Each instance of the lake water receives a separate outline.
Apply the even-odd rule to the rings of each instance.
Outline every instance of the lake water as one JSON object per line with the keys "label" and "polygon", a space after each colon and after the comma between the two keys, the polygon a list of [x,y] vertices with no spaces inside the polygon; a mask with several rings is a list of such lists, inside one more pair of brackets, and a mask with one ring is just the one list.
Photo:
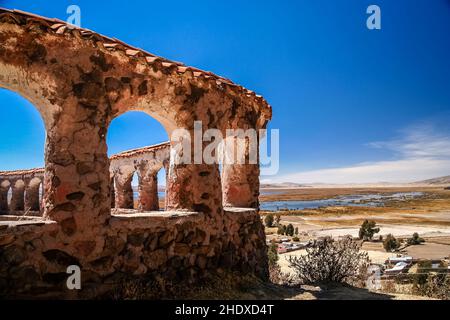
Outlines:
{"label": "lake water", "polygon": [[[164,199],[165,197],[165,193],[163,190],[162,192],[158,192],[158,198],[160,199]],[[134,199],[139,199],[139,193],[136,191],[133,192]]]}
{"label": "lake water", "polygon": [[406,193],[383,194],[369,194],[355,195],[341,196],[333,198],[317,200],[308,200],[278,201],[260,202],[260,209],[267,211],[290,210],[315,209],[318,208],[332,206],[368,206],[373,207],[380,206],[384,206],[385,202],[393,200],[405,200],[419,197],[424,194],[421,192],[404,192]]}

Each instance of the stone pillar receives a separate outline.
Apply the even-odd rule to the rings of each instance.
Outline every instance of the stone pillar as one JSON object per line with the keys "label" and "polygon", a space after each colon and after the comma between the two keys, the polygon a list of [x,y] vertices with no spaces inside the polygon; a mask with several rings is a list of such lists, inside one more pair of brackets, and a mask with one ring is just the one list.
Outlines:
{"label": "stone pillar", "polygon": [[168,184],[169,170],[170,160],[166,160],[163,162],[163,166],[165,171],[165,191],[164,206],[164,210],[168,211],[167,210],[168,206]]}
{"label": "stone pillar", "polygon": [[192,162],[184,163],[180,159],[190,150],[184,150],[175,142],[171,142],[170,160],[169,171],[167,182],[167,210],[176,210],[202,212],[208,215],[222,214],[222,199],[219,169],[217,164],[197,164],[193,163],[193,159],[194,145],[191,146]]}
{"label": "stone pillar", "polygon": [[8,211],[8,193],[10,185],[9,182],[5,181],[2,181],[4,182],[0,183],[0,213],[7,213]]}
{"label": "stone pillar", "polygon": [[224,206],[229,207],[259,208],[259,165],[250,165],[252,164],[242,165],[236,164],[234,165],[225,165],[224,164],[222,174],[223,198]]}
{"label": "stone pillar", "polygon": [[25,187],[23,182],[22,181],[18,181],[14,183],[13,183],[11,187],[12,189],[12,196],[10,206],[10,210],[13,211],[23,211],[24,209],[24,195]]}
{"label": "stone pillar", "polygon": [[111,208],[115,208],[115,200],[116,202],[115,190],[114,177],[111,178],[110,187],[110,194],[111,204]]}
{"label": "stone pillar", "polygon": [[116,198],[115,205],[116,208],[127,209],[134,209],[133,196],[132,181],[133,173],[129,174],[129,173],[125,174],[119,172],[115,174],[115,194]]}
{"label": "stone pillar", "polygon": [[39,193],[40,183],[35,183],[34,185],[31,181],[26,187],[25,192],[25,210],[35,211],[39,211],[40,210],[40,206]]}
{"label": "stone pillar", "polygon": [[142,211],[159,211],[158,186],[158,181],[157,177],[158,171],[154,170],[150,170],[146,168],[141,168],[143,169],[139,169],[139,200],[138,209]]}
{"label": "stone pillar", "polygon": [[[62,228],[62,232],[67,236],[83,237],[87,232],[91,235],[101,230],[110,216],[110,201],[109,184],[110,180],[109,165],[109,160],[107,156],[106,133],[106,121],[101,116],[101,105],[90,101],[89,105],[96,105],[95,109],[90,109],[82,105],[66,105],[62,108],[63,112],[57,117],[55,115],[56,122],[47,130],[46,149],[46,161],[44,181],[44,217],[58,222]],[[66,99],[67,103],[72,103],[72,99]]]}
{"label": "stone pillar", "polygon": [[[253,142],[256,146],[249,146],[248,139],[241,137],[235,137],[231,139],[227,139],[227,150],[225,150],[225,163],[223,163],[221,181],[222,179],[223,201],[225,207],[259,208],[259,189],[260,185],[259,178],[260,171],[259,164],[258,141],[256,137]],[[237,151],[240,146],[244,152],[242,159],[238,159]],[[249,154],[253,152],[253,156]],[[232,146],[228,143],[232,143]]]}

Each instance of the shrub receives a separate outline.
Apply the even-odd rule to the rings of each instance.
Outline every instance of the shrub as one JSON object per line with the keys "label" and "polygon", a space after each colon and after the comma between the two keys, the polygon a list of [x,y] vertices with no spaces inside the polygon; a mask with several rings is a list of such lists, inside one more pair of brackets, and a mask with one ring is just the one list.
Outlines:
{"label": "shrub", "polygon": [[376,226],[376,222],[374,221],[365,220],[361,226],[359,232],[359,238],[362,240],[372,240],[373,237],[375,233],[377,233],[381,230],[377,227]]}
{"label": "shrub", "polygon": [[280,235],[285,235],[286,233],[286,229],[288,228],[284,225],[279,225],[278,227],[277,234]]}
{"label": "shrub", "polygon": [[295,227],[295,229],[294,234],[296,235],[300,234],[299,233],[298,227]]}
{"label": "shrub", "polygon": [[366,252],[361,251],[361,245],[349,237],[336,241],[330,237],[326,237],[321,241],[315,241],[313,245],[306,249],[306,255],[288,257],[288,261],[290,265],[295,271],[296,275],[302,283],[324,283],[328,282],[343,283],[353,283],[358,280],[362,274],[364,274],[367,269],[369,262],[368,256]]}
{"label": "shrub", "polygon": [[273,242],[269,245],[268,250],[268,259],[269,267],[276,265],[279,258],[278,255],[277,251],[277,247],[278,247],[276,243]]}
{"label": "shrub", "polygon": [[273,226],[274,218],[273,214],[270,213],[266,215],[264,220],[265,224],[267,227],[271,227]]}
{"label": "shrub", "polygon": [[277,234],[279,235],[283,235],[283,230],[282,226],[279,226],[277,230]]}
{"label": "shrub", "polygon": [[292,238],[293,241],[298,242],[301,240],[296,236]]}
{"label": "shrub", "polygon": [[275,219],[275,224],[278,225],[280,224],[281,218],[280,214],[276,214]]}
{"label": "shrub", "polygon": [[291,236],[295,235],[294,234],[294,228],[292,224],[289,224],[286,228],[286,235]]}
{"label": "shrub", "polygon": [[438,273],[429,273],[427,274],[423,274],[419,281],[415,281],[413,286],[412,293],[439,299],[450,300],[450,274]]}
{"label": "shrub", "polygon": [[388,252],[391,252],[397,250],[400,246],[400,241],[395,238],[392,234],[388,234],[384,240],[383,241],[383,245],[384,249]]}
{"label": "shrub", "polygon": [[426,241],[418,235],[420,234],[418,234],[417,232],[412,235],[412,238],[409,238],[407,241],[408,244],[411,245],[418,245]]}

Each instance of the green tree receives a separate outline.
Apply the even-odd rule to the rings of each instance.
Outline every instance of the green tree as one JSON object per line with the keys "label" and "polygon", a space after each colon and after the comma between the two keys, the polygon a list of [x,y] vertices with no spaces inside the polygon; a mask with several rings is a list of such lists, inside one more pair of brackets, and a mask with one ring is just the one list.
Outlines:
{"label": "green tree", "polygon": [[291,236],[295,235],[294,234],[294,226],[291,224],[289,224],[286,229],[286,235]]}
{"label": "green tree", "polygon": [[295,229],[294,234],[296,235],[300,234],[299,233],[298,227],[295,227]]}
{"label": "green tree", "polygon": [[408,244],[411,245],[418,245],[424,242],[425,242],[425,240],[419,236],[419,235],[416,231],[412,236],[412,238],[409,238],[407,241]]}
{"label": "green tree", "polygon": [[271,213],[270,213],[266,215],[264,221],[265,221],[265,225],[268,227],[272,227],[273,226],[274,218],[273,214]]}
{"label": "green tree", "polygon": [[359,230],[359,238],[362,240],[372,240],[373,237],[375,233],[377,233],[381,230],[377,227],[376,226],[376,222],[374,221],[365,220],[361,226]]}
{"label": "green tree", "polygon": [[392,234],[388,234],[384,240],[383,241],[383,245],[384,249],[388,252],[391,252],[397,250],[400,246],[400,241],[393,236]]}
{"label": "green tree", "polygon": [[268,250],[268,259],[269,267],[272,267],[276,265],[279,258],[278,255],[277,251],[278,245],[275,243],[273,242],[269,245]]}
{"label": "green tree", "polygon": [[286,226],[282,225],[279,225],[278,227],[277,234],[280,235],[284,235],[286,231]]}

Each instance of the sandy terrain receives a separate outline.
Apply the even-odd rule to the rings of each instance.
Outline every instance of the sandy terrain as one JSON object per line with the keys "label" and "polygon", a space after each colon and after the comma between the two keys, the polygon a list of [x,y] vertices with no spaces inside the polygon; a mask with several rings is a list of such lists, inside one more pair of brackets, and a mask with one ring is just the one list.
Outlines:
{"label": "sandy terrain", "polygon": [[[290,267],[289,266],[289,256],[300,256],[306,254],[306,250],[298,250],[296,251],[289,252],[287,253],[279,254],[279,260],[278,262],[281,268],[282,272],[287,273],[291,273],[292,271]],[[392,253],[388,253],[380,250],[363,250],[367,252],[372,263],[381,264],[383,264],[388,258],[393,256],[393,254]]]}
{"label": "sandy terrain", "polygon": [[405,250],[407,254],[415,258],[422,259],[440,259],[444,256],[445,257],[450,257],[450,245],[439,244],[435,243],[424,243],[424,244],[413,246],[407,247]]}

